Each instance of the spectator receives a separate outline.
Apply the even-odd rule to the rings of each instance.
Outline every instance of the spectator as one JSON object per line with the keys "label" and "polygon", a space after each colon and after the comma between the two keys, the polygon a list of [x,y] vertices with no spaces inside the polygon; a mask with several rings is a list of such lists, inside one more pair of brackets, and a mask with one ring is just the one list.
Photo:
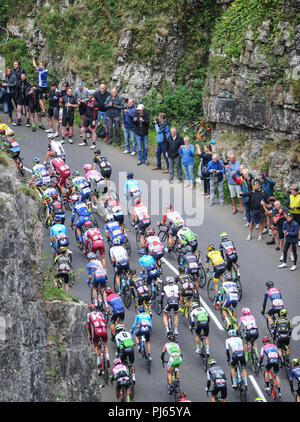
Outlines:
{"label": "spectator", "polygon": [[137,107],[137,111],[136,116],[132,119],[135,126],[135,131],[138,148],[138,161],[137,165],[141,165],[143,163],[149,164],[148,157],[147,159],[148,153],[148,132],[149,128],[150,118],[149,112],[145,110],[143,104],[139,104]]}
{"label": "spectator", "polygon": [[161,169],[161,154],[163,153],[164,158],[166,162],[167,168],[167,169],[162,171],[163,175],[169,173],[169,164],[168,159],[166,155],[167,146],[167,142],[166,141],[170,135],[168,122],[167,121],[164,113],[159,113],[158,118],[158,120],[154,118],[155,128],[157,132],[157,139],[156,137],[157,145],[156,157],[157,159],[157,166],[152,168],[152,170],[157,170]]}
{"label": "spectator", "polygon": [[212,160],[208,163],[208,165],[207,169],[210,175],[210,205],[208,206],[213,206],[214,204],[215,189],[217,185],[219,197],[221,207],[222,206],[224,206],[223,182],[223,175],[224,173],[222,161],[218,159],[218,156],[215,152],[212,156]]}
{"label": "spectator", "polygon": [[[268,197],[273,197],[273,190],[276,182],[271,179],[268,179],[266,173],[262,173],[261,175],[262,183],[261,181],[262,189],[265,192]],[[273,234],[272,233],[272,228],[271,230],[272,222],[271,216],[265,215],[264,225],[263,234],[267,232],[268,230],[267,226],[268,222],[267,221],[269,217],[269,235]]]}
{"label": "spectator", "polygon": [[97,122],[99,123],[102,117],[103,121],[103,123],[106,133],[106,137],[105,135],[104,141],[108,141],[109,137],[108,136],[107,118],[107,114],[105,104],[106,99],[112,94],[106,90],[106,86],[103,82],[99,87],[99,91],[96,91],[95,96],[99,109]]}
{"label": "spectator", "polygon": [[183,138],[178,134],[177,129],[173,127],[170,130],[170,135],[167,140],[167,144],[166,157],[168,158],[169,166],[169,182],[173,184],[174,169],[175,164],[177,168],[177,181],[180,182],[182,181],[182,177],[181,158],[178,151],[180,147],[184,144]]}
{"label": "spectator", "polygon": [[179,148],[178,153],[181,155],[182,159],[182,164],[185,175],[185,179],[186,181],[184,185],[184,187],[193,187],[194,179],[194,175],[193,171],[194,167],[194,154],[195,150],[194,146],[190,143],[190,138],[189,136],[185,136],[183,140],[184,140],[184,145]]}
{"label": "spectator", "polygon": [[91,90],[89,94],[89,98],[86,102],[85,100],[86,110],[86,116],[84,120],[81,128],[81,132],[83,137],[83,142],[78,145],[81,146],[87,146],[86,135],[86,130],[89,126],[91,129],[92,135],[92,139],[93,145],[92,143],[91,149],[95,149],[96,147],[96,125],[99,108],[98,109],[98,104],[92,91]]}
{"label": "spectator", "polygon": [[234,171],[236,175],[240,175],[239,170],[240,172],[240,162],[236,160],[236,158],[235,154],[230,154],[229,159],[229,163],[223,163],[225,172],[228,176],[228,185],[232,202],[233,208],[233,210],[232,214],[236,214],[238,212],[236,204],[236,198],[238,198],[240,203],[241,211],[243,211],[244,206],[241,197],[241,189],[239,184],[233,179],[232,175],[233,171]]}
{"label": "spectator", "polygon": [[127,106],[124,107],[123,114],[122,125],[122,129],[124,133],[125,143],[125,148],[124,152],[125,154],[130,153],[130,145],[129,138],[131,139],[132,143],[132,150],[131,154],[133,157],[136,153],[136,143],[135,126],[133,120],[137,113],[137,110],[134,104],[134,99],[130,98],[129,97]]}
{"label": "spectator", "polygon": [[251,240],[254,227],[254,223],[259,225],[259,233],[258,240],[261,241],[262,239],[262,235],[264,216],[264,212],[263,203],[267,200],[267,196],[262,190],[260,181],[256,180],[254,183],[254,191],[245,193],[242,193],[242,197],[249,197],[250,201],[250,219],[249,232],[247,240]]}
{"label": "spectator", "polygon": [[4,99],[3,103],[5,103],[4,110],[8,110],[6,112],[9,116],[8,123],[12,123],[12,113],[13,107],[12,100],[14,97],[16,88],[16,84],[17,80],[10,67],[6,68],[5,80],[2,84],[2,86],[5,90]]}
{"label": "spectator", "polygon": [[290,210],[290,211],[293,216],[293,220],[297,222],[298,224],[298,246],[300,246],[300,196],[298,187],[294,187],[291,189],[291,193],[287,201],[287,206]]}
{"label": "spectator", "polygon": [[40,106],[42,111],[41,114],[42,116],[46,116],[45,102],[44,93],[45,95],[47,90],[48,84],[47,78],[48,76],[48,69],[46,69],[46,63],[43,61],[38,61],[39,66],[37,66],[34,56],[32,60],[34,68],[38,71],[38,86],[39,98]]}
{"label": "spectator", "polygon": [[[62,82],[61,88],[60,93],[61,91],[61,95],[63,98],[66,94],[67,96],[67,89],[71,87],[70,86],[68,82],[69,81],[66,81]],[[69,134],[69,123],[67,123],[65,134],[65,136],[68,136]],[[61,116],[60,121],[62,121],[62,118]],[[81,133],[80,136],[82,136]],[[61,115],[62,116],[62,113]],[[88,136],[89,138],[89,135]]]}
{"label": "spectator", "polygon": [[[74,92],[74,96],[78,104],[79,108],[79,112],[81,121],[80,127],[80,129],[82,125],[85,118],[86,110],[86,106],[85,101],[87,101],[89,97],[88,96],[89,91],[88,90],[84,85],[83,81],[79,81],[77,85],[77,87]],[[79,135],[82,137],[82,134]]]}
{"label": "spectator", "polygon": [[65,138],[67,126],[68,124],[68,140],[70,144],[73,144],[72,136],[74,136],[73,130],[74,116],[74,109],[78,107],[78,104],[73,94],[73,92],[71,88],[67,88],[66,93],[65,95],[60,98],[60,103],[61,103],[63,107],[62,124],[62,136],[61,143],[65,143]]}
{"label": "spectator", "polygon": [[210,175],[207,168],[208,167],[208,163],[212,160],[212,147],[210,143],[206,143],[204,146],[204,150],[202,154],[200,148],[198,141],[196,144],[195,142],[195,147],[197,155],[201,158],[201,162],[199,166],[199,169],[198,174],[201,178],[203,181],[204,186],[204,190],[203,195],[207,194],[206,198],[210,198]]}
{"label": "spectator", "polygon": [[[59,119],[59,106],[61,95],[60,91],[58,90],[55,82],[50,83],[50,90],[48,94],[44,94],[48,97],[49,103],[47,118],[49,126],[49,129],[44,132],[50,133],[53,133],[53,138],[58,136],[59,134],[59,128],[60,124]],[[55,125],[55,131],[54,133],[53,127],[53,123],[52,119],[54,119]]]}
{"label": "spectator", "polygon": [[26,73],[24,69],[22,67],[21,69],[20,61],[16,60],[13,63],[12,75],[13,73],[16,77],[16,78],[18,82],[21,78],[21,74],[24,73],[24,74]]}
{"label": "spectator", "polygon": [[294,258],[294,262],[292,267],[289,269],[292,271],[296,270],[297,256],[297,245],[299,225],[298,224],[293,218],[294,214],[293,214],[289,212],[287,215],[286,220],[283,224],[283,232],[285,237],[284,252],[283,263],[277,267],[280,268],[286,268],[287,266],[286,262],[287,260],[287,252],[290,247],[292,247],[293,254]]}
{"label": "spectator", "polygon": [[[272,217],[273,222],[272,227],[272,240],[268,242],[266,242],[268,245],[273,244],[275,244],[275,237],[277,240],[279,245],[280,253],[281,251],[280,261],[284,260],[283,259],[284,237],[283,228],[283,224],[286,219],[287,214],[288,210],[282,207],[280,201],[275,201],[273,207],[271,211],[268,211],[268,215],[271,215]],[[264,207],[266,212],[267,209]]]}
{"label": "spectator", "polygon": [[19,80],[17,81],[16,86],[16,91],[15,95],[17,106],[17,116],[18,120],[17,123],[13,123],[14,126],[21,126],[22,124],[22,110],[24,106],[25,108],[26,115],[27,121],[26,126],[30,128],[30,119],[29,106],[28,97],[26,96],[26,92],[30,85],[31,84],[27,81],[25,72],[26,71],[22,72]]}
{"label": "spectator", "polygon": [[109,139],[107,144],[111,144],[113,139],[113,123],[115,129],[117,145],[121,145],[120,123],[121,119],[121,112],[124,108],[123,101],[122,97],[119,96],[116,88],[112,88],[111,95],[109,95],[105,101],[105,106],[107,109],[107,119],[108,137]]}
{"label": "spectator", "polygon": [[32,127],[32,131],[34,132],[36,131],[35,120],[35,113],[37,113],[38,119],[38,124],[40,129],[45,130],[45,129],[42,124],[41,109],[40,110],[39,96],[38,89],[34,81],[32,79],[29,86],[26,91],[26,96],[28,100],[29,107],[30,113],[30,119]]}
{"label": "spectator", "polygon": [[[247,169],[243,168],[242,170],[240,167],[240,172],[242,172],[242,176],[240,177],[236,175],[234,171],[232,172],[232,176],[235,181],[241,186],[241,190],[242,194],[245,193],[250,192],[254,190],[254,183],[256,179],[255,179],[253,175],[249,173]],[[240,195],[243,196],[243,201],[245,209],[245,217],[247,220],[247,224],[246,222],[245,227],[248,227],[250,224],[250,202],[249,197],[246,196]]]}

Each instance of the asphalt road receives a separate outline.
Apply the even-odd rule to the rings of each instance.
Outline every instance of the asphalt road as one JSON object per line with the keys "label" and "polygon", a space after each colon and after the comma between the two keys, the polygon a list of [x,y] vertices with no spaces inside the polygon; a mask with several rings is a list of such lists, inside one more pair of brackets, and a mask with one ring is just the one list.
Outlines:
{"label": "asphalt road", "polygon": [[[273,280],[282,292],[285,306],[288,310],[290,319],[300,314],[299,301],[299,270],[292,272],[288,269],[278,270],[279,254],[274,247],[264,244],[270,238],[265,234],[263,242],[257,241],[257,230],[252,241],[246,241],[247,231],[239,214],[232,215],[230,206],[221,207],[217,205],[210,208],[200,189],[192,190],[184,190],[181,185],[172,185],[175,189],[171,196],[174,200],[174,208],[182,212],[183,217],[190,218],[192,205],[196,203],[197,217],[190,220],[189,225],[197,233],[203,263],[208,243],[219,245],[219,233],[225,230],[234,241],[238,251],[243,291],[243,297],[238,306],[238,312],[244,306],[248,306],[254,314],[259,328],[260,338],[267,333],[266,322],[261,313],[266,280]],[[165,180],[165,186],[168,187],[167,177],[145,165],[137,166],[137,158],[125,155],[117,148],[97,140],[97,145],[112,164],[113,171],[112,178],[118,190],[120,184],[120,199],[123,200],[124,181],[128,170],[133,170],[135,177],[143,183],[143,200],[149,207],[153,227],[161,219],[163,206],[170,202],[167,190],[159,194],[158,183]],[[136,393],[133,401],[160,402],[172,400],[167,392],[166,369],[162,368],[160,361],[161,350],[166,340],[165,330],[162,319],[153,312],[153,330],[151,339],[152,353],[152,372],[149,376],[140,355],[136,352]],[[183,351],[183,362],[181,366],[181,389],[191,401],[209,401],[205,392],[206,378],[199,356],[195,354],[194,338],[189,331],[184,321],[180,320],[178,341]],[[213,309],[204,287],[200,295],[209,307],[211,315],[215,315],[210,324],[210,347],[211,355],[224,370],[227,376],[228,392],[228,401],[239,401],[239,394],[231,388],[229,368],[225,358],[225,346],[226,332],[220,328],[218,312]],[[46,154],[48,141],[45,132],[39,129],[34,134],[29,127],[15,127],[15,133],[21,148],[21,155],[24,159],[24,166],[31,170],[33,156],[38,155],[43,162]],[[87,261],[76,245],[73,232],[69,229],[74,268],[82,270],[75,285],[70,293],[89,304],[90,292],[86,284],[87,274],[85,267]],[[92,161],[93,153],[89,148],[77,146],[81,139],[76,135],[73,146],[65,142],[66,160],[72,170],[77,169],[83,174],[82,165]],[[264,385],[262,372],[258,377],[254,376],[248,364],[248,401],[253,401],[260,394],[258,387],[263,391]],[[280,370],[282,401],[293,401],[294,397],[291,393],[283,370]],[[135,242],[135,234],[132,229],[128,234],[132,246],[131,267],[138,269],[138,257]],[[300,356],[300,343],[295,328],[291,346],[291,357]],[[109,385],[102,391],[103,401],[115,401],[115,389]],[[164,275],[175,275],[172,267],[177,263],[165,253],[165,257],[171,265],[164,265]],[[125,322],[127,330],[131,328],[135,315],[132,304],[131,309],[126,312]],[[106,250],[109,285],[113,285],[113,272]],[[45,229],[44,244],[45,251],[49,251],[49,234]],[[109,342],[111,359],[115,351],[115,345]],[[99,226],[103,231],[104,221],[97,216]],[[67,212],[66,225],[70,224],[70,212]],[[258,338],[259,348],[263,345]],[[128,224],[127,215],[124,222]],[[266,399],[270,401],[269,397],[265,395]],[[48,126],[45,120],[43,125]]]}

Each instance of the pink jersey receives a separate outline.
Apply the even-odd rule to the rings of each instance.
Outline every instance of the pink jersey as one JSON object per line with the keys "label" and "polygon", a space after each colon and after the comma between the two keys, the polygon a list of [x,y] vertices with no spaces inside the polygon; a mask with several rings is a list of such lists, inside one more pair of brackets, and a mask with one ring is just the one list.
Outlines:
{"label": "pink jersey", "polygon": [[85,177],[88,182],[91,181],[95,181],[96,183],[103,179],[103,178],[97,170],[89,170],[85,175]]}
{"label": "pink jersey", "polygon": [[111,373],[115,380],[121,381],[122,380],[128,380],[130,379],[128,375],[129,375],[126,366],[123,364],[119,364],[115,366],[112,368]]}
{"label": "pink jersey", "polygon": [[244,315],[246,316],[241,316],[239,320],[239,326],[242,325],[245,330],[249,330],[252,329],[257,328],[256,321],[254,315]]}

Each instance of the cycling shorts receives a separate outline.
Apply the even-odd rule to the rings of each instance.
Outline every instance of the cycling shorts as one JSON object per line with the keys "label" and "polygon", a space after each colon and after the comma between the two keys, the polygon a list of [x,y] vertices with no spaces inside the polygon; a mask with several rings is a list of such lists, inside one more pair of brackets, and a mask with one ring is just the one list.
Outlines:
{"label": "cycling shorts", "polygon": [[120,312],[116,312],[114,310],[111,316],[111,322],[114,323],[115,323],[115,322],[118,318],[122,321],[124,320],[125,316],[125,311]]}
{"label": "cycling shorts", "polygon": [[129,261],[127,260],[128,261],[123,261],[119,263],[116,263],[115,268],[116,274],[119,275],[120,275],[123,270],[128,271],[129,271]]}
{"label": "cycling shorts", "polygon": [[151,327],[149,326],[142,326],[141,324],[135,334],[138,338],[139,337],[143,335],[145,336],[146,343],[150,341],[151,333]]}
{"label": "cycling shorts", "polygon": [[63,247],[67,247],[69,244],[69,238],[65,237],[66,238],[59,239],[57,242],[57,248]]}
{"label": "cycling shorts", "polygon": [[154,251],[150,252],[150,254],[156,261],[164,256],[164,252],[162,249],[162,252],[158,253]]}
{"label": "cycling shorts", "polygon": [[65,127],[69,124],[70,127],[72,127],[74,122],[74,113],[68,115],[64,114],[63,113],[62,120],[62,126]]}
{"label": "cycling shorts", "polygon": [[129,388],[131,383],[130,382],[130,378],[128,377],[123,377],[117,380],[115,381],[117,381],[116,388],[117,391],[121,389],[122,387]]}
{"label": "cycling shorts", "polygon": [[94,287],[98,287],[100,285],[101,288],[105,288],[106,287],[107,277],[105,276],[97,278],[95,278],[93,279],[93,283],[92,283]]}
{"label": "cycling shorts", "polygon": [[272,316],[277,313],[279,314],[279,312],[282,308],[283,310],[283,306],[279,306],[277,307],[273,307],[268,310],[268,315]]}
{"label": "cycling shorts", "polygon": [[139,306],[143,304],[144,300],[147,304],[151,304],[151,300],[150,295],[149,293],[144,293],[142,294],[138,294],[137,301],[137,302]]}
{"label": "cycling shorts", "polygon": [[180,229],[179,227],[175,226],[173,227],[171,227],[170,230],[170,234],[174,237],[175,237]]}
{"label": "cycling shorts", "polygon": [[35,112],[40,114],[41,110],[39,102],[35,103],[34,103],[31,101],[29,101],[29,108],[31,113],[34,114]]}
{"label": "cycling shorts", "polygon": [[47,114],[48,118],[52,118],[52,116],[55,120],[59,120],[59,108],[57,107],[49,107],[48,112]]}
{"label": "cycling shorts", "polygon": [[147,284],[151,284],[152,280],[158,279],[157,278],[159,275],[159,270],[156,268],[148,271],[147,270],[146,282]]}
{"label": "cycling shorts", "polygon": [[98,345],[100,341],[101,337],[102,339],[103,345],[106,346],[108,342],[107,328],[94,328],[93,344],[96,345]]}
{"label": "cycling shorts", "polygon": [[43,95],[44,94],[47,92],[47,87],[39,86],[38,86],[38,97],[39,99],[43,99],[44,98]]}
{"label": "cycling shorts", "polygon": [[99,249],[100,256],[103,257],[105,256],[105,251],[104,244],[103,240],[100,240],[92,242],[91,251],[91,252],[96,253]]}
{"label": "cycling shorts", "polygon": [[238,300],[230,300],[230,298],[226,298],[222,306],[222,308],[229,308],[230,304],[235,310],[236,306],[237,308]]}
{"label": "cycling shorts", "polygon": [[57,275],[57,279],[58,278],[63,280],[65,284],[68,284],[69,282],[69,274],[67,273],[58,273]]}
{"label": "cycling shorts", "polygon": [[124,215],[113,215],[114,221],[120,222],[119,223],[120,225],[124,223]]}
{"label": "cycling shorts", "polygon": [[85,222],[90,221],[90,217],[88,216],[79,216],[79,217],[76,224],[76,228],[80,228]]}
{"label": "cycling shorts", "polygon": [[273,368],[273,373],[275,377],[278,374],[279,370],[279,362],[277,358],[275,362],[267,362],[266,366],[265,367],[266,370],[269,370]]}
{"label": "cycling shorts", "polygon": [[217,266],[214,267],[213,279],[214,278],[219,278],[221,274],[222,275],[225,271],[225,262],[224,264]]}
{"label": "cycling shorts", "polygon": [[144,221],[139,221],[138,225],[139,233],[142,235],[144,235],[146,230],[146,228],[150,226],[151,222],[150,218]]}
{"label": "cycling shorts", "polygon": [[188,243],[191,247],[192,248],[192,252],[195,252],[196,251],[198,246],[198,242],[196,238],[195,240],[193,240]]}
{"label": "cycling shorts", "polygon": [[122,348],[120,351],[120,357],[123,364],[126,364],[128,358],[129,363],[132,364],[134,363],[135,358],[134,351],[134,347],[129,347],[131,348]]}
{"label": "cycling shorts", "polygon": [[[96,127],[95,125],[92,125],[93,120],[91,119],[93,118],[85,117],[84,122],[83,120],[82,128],[85,129],[87,129],[90,125],[90,127],[93,131]],[[97,119],[95,117],[95,123]]]}
{"label": "cycling shorts", "polygon": [[249,330],[247,330],[245,331],[244,336],[244,340],[248,341],[246,342],[253,340],[251,339],[255,340],[259,337],[259,333],[257,328],[253,328]]}
{"label": "cycling shorts", "polygon": [[70,173],[70,169],[67,169],[67,170],[59,174],[58,185],[61,186],[65,186],[66,179],[70,176],[71,172]]}
{"label": "cycling shorts", "polygon": [[209,325],[208,321],[199,321],[196,323],[195,332],[196,334],[200,336],[203,331],[203,334],[206,338],[209,334]]}
{"label": "cycling shorts", "polygon": [[81,192],[80,195],[80,200],[81,202],[85,202],[86,200],[90,198],[91,194],[91,192],[88,192],[84,194]]}
{"label": "cycling shorts", "polygon": [[217,395],[220,391],[221,395],[221,399],[223,400],[227,398],[227,388],[226,384],[221,385],[223,386],[214,386],[213,390],[211,390],[211,394],[214,396],[218,396]]}
{"label": "cycling shorts", "polygon": [[285,346],[289,346],[290,342],[290,336],[288,334],[286,335],[279,334],[277,337],[276,347],[277,346],[279,348],[283,348]]}
{"label": "cycling shorts", "polygon": [[165,314],[166,313],[169,313],[171,310],[172,308],[174,311],[174,313],[177,313],[179,308],[179,304],[178,299],[174,300],[174,299],[172,300],[168,299],[167,304],[164,309]]}
{"label": "cycling shorts", "polygon": [[246,367],[246,362],[245,355],[244,351],[233,352],[231,359],[230,364],[232,367],[236,367],[237,363],[240,362],[242,368]]}
{"label": "cycling shorts", "polygon": [[173,356],[175,357],[170,356],[167,367],[167,371],[168,373],[172,373],[176,367],[179,368],[182,362],[182,358],[179,356]]}
{"label": "cycling shorts", "polygon": [[81,102],[80,101],[79,108],[79,112],[80,116],[85,115],[86,111],[86,107],[85,103]]}

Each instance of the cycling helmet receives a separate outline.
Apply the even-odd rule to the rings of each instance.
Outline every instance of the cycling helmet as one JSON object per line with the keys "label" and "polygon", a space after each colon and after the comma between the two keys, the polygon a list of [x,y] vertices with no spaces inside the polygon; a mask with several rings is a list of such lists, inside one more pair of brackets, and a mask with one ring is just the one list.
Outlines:
{"label": "cycling helmet", "polygon": [[249,315],[250,313],[250,309],[247,307],[242,308],[242,311],[241,311],[243,315]]}
{"label": "cycling helmet", "polygon": [[147,252],[145,248],[141,248],[141,250],[140,248],[138,252],[140,256],[142,256],[146,255]]}
{"label": "cycling helmet", "polygon": [[77,170],[73,170],[72,175],[75,176],[79,176],[80,174],[81,173]]}
{"label": "cycling helmet", "polygon": [[115,219],[114,218],[112,214],[106,214],[106,216],[105,220],[108,221]]}
{"label": "cycling helmet", "polygon": [[216,360],[213,358],[212,358],[208,360],[208,365],[211,366],[216,364]]}
{"label": "cycling helmet", "polygon": [[186,252],[191,252],[192,251],[192,247],[190,245],[186,245],[183,249],[183,252],[188,253]]}
{"label": "cycling helmet", "polygon": [[107,287],[105,290],[106,295],[107,294],[109,294],[113,293],[113,291],[111,287]]}
{"label": "cycling helmet", "polygon": [[184,392],[180,392],[182,393],[179,393],[179,399],[186,398],[186,394]]}
{"label": "cycling helmet", "polygon": [[94,96],[95,92],[95,90],[89,90],[88,92],[88,96]]}
{"label": "cycling helmet", "polygon": [[133,172],[129,171],[128,173],[127,171],[127,179],[132,179],[134,176]]}
{"label": "cycling helmet", "polygon": [[54,198],[52,199],[57,198],[58,198],[58,196],[57,192],[54,192],[54,191],[50,193],[51,198]]}
{"label": "cycling helmet", "polygon": [[228,234],[226,232],[222,232],[221,234],[220,232],[220,237],[221,239],[226,238],[228,238]]}
{"label": "cycling helmet", "polygon": [[117,358],[113,360],[113,364],[114,366],[118,365],[122,363],[120,358]]}
{"label": "cycling helmet", "polygon": [[262,342],[265,343],[270,341],[270,337],[268,336],[266,336],[262,338]]}
{"label": "cycling helmet", "polygon": [[61,246],[59,249],[59,253],[63,254],[69,249],[67,247]]}
{"label": "cycling helmet", "polygon": [[135,199],[135,205],[137,205],[141,203],[141,199],[139,197]]}
{"label": "cycling helmet", "polygon": [[191,305],[191,309],[194,309],[199,307],[199,304],[197,302],[193,302]]}
{"label": "cycling helmet", "polygon": [[112,241],[113,245],[115,245],[116,246],[121,244],[121,242],[119,238],[117,237],[115,237],[115,239],[114,237]]}
{"label": "cycling helmet", "polygon": [[265,284],[267,288],[273,287],[274,286],[274,282],[270,280],[265,283]]}
{"label": "cycling helmet", "polygon": [[94,304],[90,304],[89,307],[89,311],[92,312],[96,310],[96,306]]}
{"label": "cycling helmet", "polygon": [[87,254],[87,258],[90,259],[96,259],[96,254],[94,252],[90,252]]}
{"label": "cycling helmet", "polygon": [[73,202],[75,202],[79,201],[79,195],[75,194],[71,197],[71,198]]}
{"label": "cycling helmet", "polygon": [[149,236],[154,236],[155,234],[155,230],[152,226],[147,232],[146,234]]}
{"label": "cycling helmet", "polygon": [[210,251],[215,250],[215,246],[213,244],[209,244],[211,245],[208,245],[207,250]]}
{"label": "cycling helmet", "polygon": [[124,324],[117,324],[115,328],[115,331],[118,333],[122,331],[124,331]]}
{"label": "cycling helmet", "polygon": [[164,208],[169,210],[173,208],[173,207],[170,203],[168,206],[167,204]]}
{"label": "cycling helmet", "polygon": [[176,282],[175,281],[173,276],[167,276],[166,278],[166,282],[167,284],[172,283]]}
{"label": "cycling helmet", "polygon": [[95,151],[94,149],[94,154],[99,155],[101,154],[101,150],[100,149],[96,149]]}
{"label": "cycling helmet", "polygon": [[90,164],[85,164],[83,167],[84,170],[86,171],[90,171],[92,169],[92,165]]}
{"label": "cycling helmet", "polygon": [[284,308],[279,311],[279,315],[280,317],[285,316],[287,316],[288,313],[286,309]]}
{"label": "cycling helmet", "polygon": [[231,273],[227,272],[225,272],[224,275],[224,279],[227,281],[231,281],[232,279],[232,277]]}
{"label": "cycling helmet", "polygon": [[145,306],[144,305],[140,305],[138,309],[139,309],[139,312],[145,312]]}
{"label": "cycling helmet", "polygon": [[258,397],[253,401],[258,402],[263,402],[263,399],[260,397]]}
{"label": "cycling helmet", "polygon": [[33,158],[33,162],[39,163],[40,162],[40,158],[36,156],[34,157]]}
{"label": "cycling helmet", "polygon": [[291,364],[292,362],[292,366],[300,365],[298,364],[300,363],[298,358],[294,358],[294,360],[293,358]]}
{"label": "cycling helmet", "polygon": [[168,332],[167,337],[169,341],[173,341],[173,343],[176,339],[175,335],[171,332]]}
{"label": "cycling helmet", "polygon": [[237,331],[234,329],[230,329],[228,332],[229,337],[236,336],[237,335]]}

